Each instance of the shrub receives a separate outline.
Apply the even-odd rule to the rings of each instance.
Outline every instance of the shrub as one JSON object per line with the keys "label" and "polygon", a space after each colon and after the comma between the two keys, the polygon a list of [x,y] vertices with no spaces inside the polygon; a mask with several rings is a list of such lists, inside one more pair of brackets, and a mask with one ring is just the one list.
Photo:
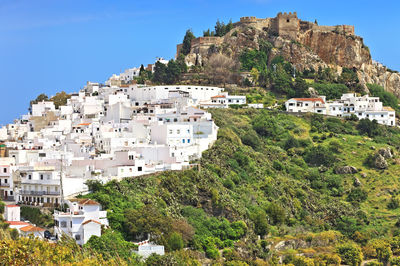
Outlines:
{"label": "shrub", "polygon": [[173,251],[180,250],[182,249],[184,245],[182,237],[179,233],[175,232],[173,232],[168,241],[168,243],[169,249]]}
{"label": "shrub", "polygon": [[344,263],[349,265],[356,266],[360,265],[363,259],[363,255],[361,251],[361,248],[357,245],[354,243],[349,242],[342,244],[337,247],[337,252],[341,258],[343,262]]}
{"label": "shrub", "polygon": [[387,208],[390,209],[395,209],[399,208],[400,204],[400,200],[396,197],[392,197],[387,205]]}
{"label": "shrub", "polygon": [[4,212],[5,207],[5,203],[1,201],[0,202],[0,214],[3,214]]}
{"label": "shrub", "polygon": [[358,187],[351,190],[347,197],[347,201],[352,202],[356,202],[360,203],[365,201],[367,199],[368,195],[368,193],[363,189]]}
{"label": "shrub", "polygon": [[336,159],[336,158],[326,147],[322,146],[313,146],[313,147],[307,150],[305,156],[305,161],[311,166],[319,166],[323,165],[329,167],[333,165]]}

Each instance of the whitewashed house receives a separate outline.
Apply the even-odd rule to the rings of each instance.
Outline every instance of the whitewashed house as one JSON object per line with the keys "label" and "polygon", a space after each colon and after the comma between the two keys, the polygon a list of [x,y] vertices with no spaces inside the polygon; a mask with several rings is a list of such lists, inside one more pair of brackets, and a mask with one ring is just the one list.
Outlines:
{"label": "whitewashed house", "polygon": [[53,216],[55,221],[54,231],[56,236],[59,238],[63,235],[67,235],[75,240],[77,244],[82,245],[86,243],[93,235],[100,237],[101,235],[101,226],[108,226],[107,213],[106,211],[101,211],[101,206],[95,201],[87,199],[72,199],[65,201],[69,208],[65,211],[55,211]]}

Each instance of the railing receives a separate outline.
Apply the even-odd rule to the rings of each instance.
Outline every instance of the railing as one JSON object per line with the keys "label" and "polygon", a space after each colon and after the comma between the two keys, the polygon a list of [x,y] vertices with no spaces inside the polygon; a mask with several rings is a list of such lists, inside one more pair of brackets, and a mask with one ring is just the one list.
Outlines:
{"label": "railing", "polygon": [[26,195],[36,195],[40,196],[45,195],[60,195],[60,192],[59,191],[55,192],[57,191],[46,192],[48,191],[31,191],[23,190],[19,192],[21,193],[19,194]]}
{"label": "railing", "polygon": [[0,183],[0,187],[10,187],[10,183]]}

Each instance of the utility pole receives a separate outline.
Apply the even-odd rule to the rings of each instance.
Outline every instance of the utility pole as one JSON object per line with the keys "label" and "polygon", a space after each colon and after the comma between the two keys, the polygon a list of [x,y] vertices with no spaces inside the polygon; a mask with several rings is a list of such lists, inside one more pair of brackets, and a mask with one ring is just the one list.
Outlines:
{"label": "utility pole", "polygon": [[64,155],[62,153],[61,155],[61,160],[60,158],[61,163],[60,172],[60,201],[61,209],[63,212],[64,208],[64,201],[63,184],[63,159]]}
{"label": "utility pole", "polygon": [[294,64],[293,69],[293,76],[295,80],[296,77],[296,67]]}

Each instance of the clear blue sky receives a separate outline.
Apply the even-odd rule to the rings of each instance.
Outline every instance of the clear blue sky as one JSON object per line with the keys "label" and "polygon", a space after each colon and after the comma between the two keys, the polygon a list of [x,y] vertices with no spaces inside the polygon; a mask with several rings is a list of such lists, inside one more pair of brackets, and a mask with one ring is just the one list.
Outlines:
{"label": "clear blue sky", "polygon": [[397,1],[341,0],[334,1],[262,0],[168,0],[158,1],[123,0],[0,0],[0,88],[2,95],[2,104],[0,104],[0,124],[8,123],[27,112],[29,101],[41,93],[52,95],[61,90],[71,92],[79,90],[88,81],[104,82],[112,73],[118,73],[126,68],[154,62],[156,55],[169,59],[175,55],[175,45],[182,41],[186,29],[191,28],[196,35],[201,35],[203,30],[214,26],[217,19],[238,21],[241,16],[273,17],[279,12],[297,11],[299,18],[312,21],[316,18],[320,25],[355,24],[356,34],[361,35],[370,48],[373,58],[385,64],[390,68],[400,70],[400,48],[399,19],[400,3]]}

